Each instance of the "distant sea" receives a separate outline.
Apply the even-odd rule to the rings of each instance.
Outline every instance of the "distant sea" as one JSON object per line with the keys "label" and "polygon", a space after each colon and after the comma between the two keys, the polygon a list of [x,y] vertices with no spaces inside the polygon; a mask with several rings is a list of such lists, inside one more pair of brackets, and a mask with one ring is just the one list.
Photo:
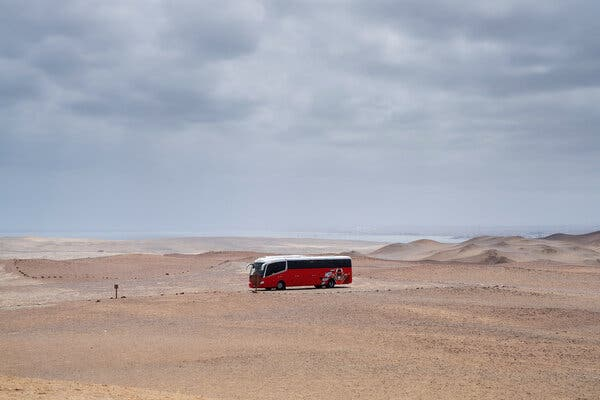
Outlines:
{"label": "distant sea", "polygon": [[380,242],[409,242],[422,239],[428,239],[448,243],[456,243],[469,239],[469,237],[463,236],[417,234],[386,234],[364,233],[350,233],[338,232],[334,233],[322,232],[284,232],[262,231],[223,231],[207,233],[203,233],[188,231],[164,231],[152,232],[130,231],[10,231],[8,232],[0,232],[0,237],[35,237],[58,238],[80,238],[110,240],[133,240],[186,237],[258,237],[281,238],[302,238],[344,240],[358,240]]}
{"label": "distant sea", "polygon": [[33,231],[0,231],[0,237],[23,237],[28,236],[54,238],[82,238],[112,240],[124,240],[185,237],[261,237],[284,238],[307,238],[341,240],[358,240],[394,243],[405,243],[423,239],[427,239],[445,243],[458,243],[477,236],[488,235],[508,236],[517,235],[530,238],[536,238],[543,237],[556,232],[573,233],[583,233],[593,231],[595,227],[566,227],[535,227],[521,228],[517,227],[479,228],[432,229],[430,233],[401,232],[397,233],[391,232],[367,232],[357,229],[351,232],[327,232],[305,231],[298,232],[266,231],[220,230],[208,232],[180,231]]}

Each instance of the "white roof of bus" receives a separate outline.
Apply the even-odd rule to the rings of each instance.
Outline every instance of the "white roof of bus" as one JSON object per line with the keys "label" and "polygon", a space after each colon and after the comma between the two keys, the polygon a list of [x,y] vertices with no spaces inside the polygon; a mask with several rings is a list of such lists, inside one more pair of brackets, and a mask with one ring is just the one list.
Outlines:
{"label": "white roof of bus", "polygon": [[267,256],[256,259],[254,262],[274,262],[278,261],[299,260],[313,260],[336,259],[352,259],[348,256],[316,256],[294,255],[278,255],[276,256]]}

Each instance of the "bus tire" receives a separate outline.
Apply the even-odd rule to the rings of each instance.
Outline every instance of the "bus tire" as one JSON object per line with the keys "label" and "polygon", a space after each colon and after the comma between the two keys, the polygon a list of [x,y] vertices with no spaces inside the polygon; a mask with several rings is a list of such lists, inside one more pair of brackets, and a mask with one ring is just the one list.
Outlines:
{"label": "bus tire", "polygon": [[315,285],[313,286],[317,289],[323,288],[323,285]]}
{"label": "bus tire", "polygon": [[328,288],[334,288],[335,284],[335,281],[332,279],[331,279],[327,281],[326,286]]}
{"label": "bus tire", "polygon": [[284,290],[286,289],[286,285],[284,281],[280,281],[277,283],[276,290]]}

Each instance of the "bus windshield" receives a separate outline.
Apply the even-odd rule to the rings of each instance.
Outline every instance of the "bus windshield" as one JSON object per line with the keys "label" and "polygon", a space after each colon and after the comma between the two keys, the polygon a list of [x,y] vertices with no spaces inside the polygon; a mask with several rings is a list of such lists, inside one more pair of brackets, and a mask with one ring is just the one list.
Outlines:
{"label": "bus windshield", "polygon": [[264,262],[256,262],[252,264],[250,264],[251,266],[250,275],[254,275],[256,274],[260,276],[263,276],[264,274]]}

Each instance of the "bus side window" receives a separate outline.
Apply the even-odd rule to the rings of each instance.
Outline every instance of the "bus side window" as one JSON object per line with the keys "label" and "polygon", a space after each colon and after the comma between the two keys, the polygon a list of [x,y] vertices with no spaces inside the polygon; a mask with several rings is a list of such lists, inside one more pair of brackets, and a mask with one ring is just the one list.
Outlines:
{"label": "bus side window", "polygon": [[267,266],[267,269],[266,276],[269,276],[274,274],[280,272],[284,271],[286,268],[286,262],[284,261],[282,262],[278,262],[272,263]]}

